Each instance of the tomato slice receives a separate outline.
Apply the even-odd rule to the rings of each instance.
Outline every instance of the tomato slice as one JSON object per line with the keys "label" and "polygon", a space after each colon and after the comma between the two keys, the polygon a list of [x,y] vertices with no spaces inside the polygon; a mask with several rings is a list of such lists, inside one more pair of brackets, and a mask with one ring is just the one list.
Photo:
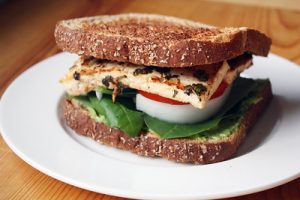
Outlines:
{"label": "tomato slice", "polygon": [[[163,97],[162,96],[151,93],[150,93],[143,91],[139,91],[140,94],[149,99],[160,102],[175,105],[185,105],[189,103],[186,103],[174,100],[169,98]],[[224,81],[222,81],[220,85],[213,95],[212,95],[210,99],[214,99],[221,96],[224,92],[228,86],[228,84]]]}
{"label": "tomato slice", "polygon": [[149,99],[160,102],[174,105],[184,105],[189,103],[180,102],[172,99],[171,99],[163,97],[162,96],[151,93],[150,93],[143,91],[139,91],[140,94]]}
{"label": "tomato slice", "polygon": [[223,80],[217,89],[214,93],[210,98],[210,99],[214,99],[221,96],[224,92],[228,86],[228,83],[224,81]]}

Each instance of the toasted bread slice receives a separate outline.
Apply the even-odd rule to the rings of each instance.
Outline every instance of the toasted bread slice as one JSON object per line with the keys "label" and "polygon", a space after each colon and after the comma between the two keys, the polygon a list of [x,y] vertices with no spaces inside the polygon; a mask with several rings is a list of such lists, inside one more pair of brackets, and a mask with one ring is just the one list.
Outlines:
{"label": "toasted bread slice", "polygon": [[149,133],[141,132],[140,137],[130,137],[119,129],[113,128],[102,123],[96,121],[90,117],[89,113],[74,100],[64,100],[63,107],[64,117],[67,125],[77,132],[79,134],[93,138],[97,142],[133,152],[140,155],[152,157],[161,157],[178,162],[186,163],[205,164],[218,162],[229,158],[233,156],[246,134],[254,124],[269,102],[272,96],[271,87],[270,82],[266,82],[256,96],[262,99],[248,108],[248,109],[239,121],[238,127],[230,134],[224,138],[216,139],[161,139]]}
{"label": "toasted bread slice", "polygon": [[86,56],[93,56],[97,58],[144,65],[149,65],[163,67],[180,67],[191,66],[215,63],[230,59],[247,52],[266,57],[270,49],[271,39],[264,34],[258,31],[244,27],[236,28],[212,28],[197,22],[171,17],[149,14],[121,14],[119,15],[101,16],[80,18],[60,21],[56,24],[55,35],[56,43],[62,50]]}
{"label": "toasted bread slice", "polygon": [[223,63],[217,63],[186,68],[166,68],[150,67],[140,66],[127,63],[122,63],[93,59],[95,58],[79,59],[75,64],[61,81],[65,88],[68,94],[75,96],[80,95],[84,95],[89,92],[96,89],[100,86],[115,89],[121,84],[124,86],[135,89],[145,91],[179,101],[189,103],[200,109],[204,108],[209,99],[224,79],[230,85],[239,73],[252,64],[252,56],[247,54],[237,57],[238,61],[231,61],[231,66],[229,66],[225,60]]}

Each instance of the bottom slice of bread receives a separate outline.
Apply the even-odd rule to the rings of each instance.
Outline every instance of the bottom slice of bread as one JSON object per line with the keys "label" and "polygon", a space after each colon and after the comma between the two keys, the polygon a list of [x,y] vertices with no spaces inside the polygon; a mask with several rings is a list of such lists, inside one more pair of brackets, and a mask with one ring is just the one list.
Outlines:
{"label": "bottom slice of bread", "polygon": [[239,146],[245,137],[246,134],[259,118],[265,108],[266,108],[272,97],[271,86],[269,81],[259,93],[258,96],[263,99],[257,103],[251,106],[242,118],[239,128],[233,133],[227,137],[219,140],[204,140],[182,139],[161,139],[151,134],[142,132],[139,137],[130,137],[120,130],[98,122],[91,118],[88,112],[77,103],[76,100],[64,100],[63,107],[64,117],[67,125],[79,134],[93,138],[97,142],[133,152],[139,155],[153,157],[161,157],[170,160],[183,163],[206,164],[218,162],[225,160],[233,156]]}

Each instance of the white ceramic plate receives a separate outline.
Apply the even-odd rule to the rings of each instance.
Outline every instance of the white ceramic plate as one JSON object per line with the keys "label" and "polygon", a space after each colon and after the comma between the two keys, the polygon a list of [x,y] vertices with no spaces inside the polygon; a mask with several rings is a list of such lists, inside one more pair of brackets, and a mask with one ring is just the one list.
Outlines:
{"label": "white ceramic plate", "polygon": [[90,139],[76,135],[66,127],[61,119],[60,106],[64,91],[58,81],[72,64],[77,56],[65,53],[60,53],[33,66],[17,78],[8,88],[2,97],[0,107],[0,120],[2,136],[11,149],[20,157],[32,166],[48,175],[67,183],[90,190],[111,195],[143,199],[182,199],[217,198],[241,195],[267,189],[285,183],[300,176],[300,67],[287,60],[272,54],[267,58],[256,57],[252,68],[246,72],[248,76],[262,78],[270,77],[272,84],[274,97],[266,112],[249,135],[236,156],[229,160],[214,164],[200,166],[198,165],[178,164],[158,158],[154,159],[141,157],[134,154],[98,144]]}

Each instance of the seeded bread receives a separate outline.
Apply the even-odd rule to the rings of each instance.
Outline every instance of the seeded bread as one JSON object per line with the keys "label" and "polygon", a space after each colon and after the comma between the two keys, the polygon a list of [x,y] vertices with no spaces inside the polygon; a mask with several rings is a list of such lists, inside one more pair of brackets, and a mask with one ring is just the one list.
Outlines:
{"label": "seeded bread", "polygon": [[218,140],[203,140],[181,139],[161,139],[148,133],[142,132],[139,137],[130,137],[120,130],[95,121],[90,117],[88,112],[77,103],[76,100],[64,100],[63,107],[64,117],[67,125],[77,132],[79,134],[93,138],[97,142],[133,152],[139,155],[153,157],[162,157],[169,160],[184,163],[205,164],[219,162],[227,159],[233,156],[246,134],[254,124],[268,104],[272,97],[271,86],[269,81],[259,93],[258,96],[263,99],[256,104],[252,105],[242,118],[239,128],[236,131],[226,138]]}
{"label": "seeded bread", "polygon": [[264,34],[258,31],[244,27],[236,28],[214,28],[195,22],[178,18],[149,14],[122,14],[118,15],[102,16],[80,18],[60,21],[56,24],[55,35],[56,43],[62,50],[81,55],[89,56],[93,56],[97,58],[144,65],[149,65],[163,67],[177,67],[192,66],[215,63],[233,58],[247,52],[258,55],[267,56],[270,49],[271,39]]}

